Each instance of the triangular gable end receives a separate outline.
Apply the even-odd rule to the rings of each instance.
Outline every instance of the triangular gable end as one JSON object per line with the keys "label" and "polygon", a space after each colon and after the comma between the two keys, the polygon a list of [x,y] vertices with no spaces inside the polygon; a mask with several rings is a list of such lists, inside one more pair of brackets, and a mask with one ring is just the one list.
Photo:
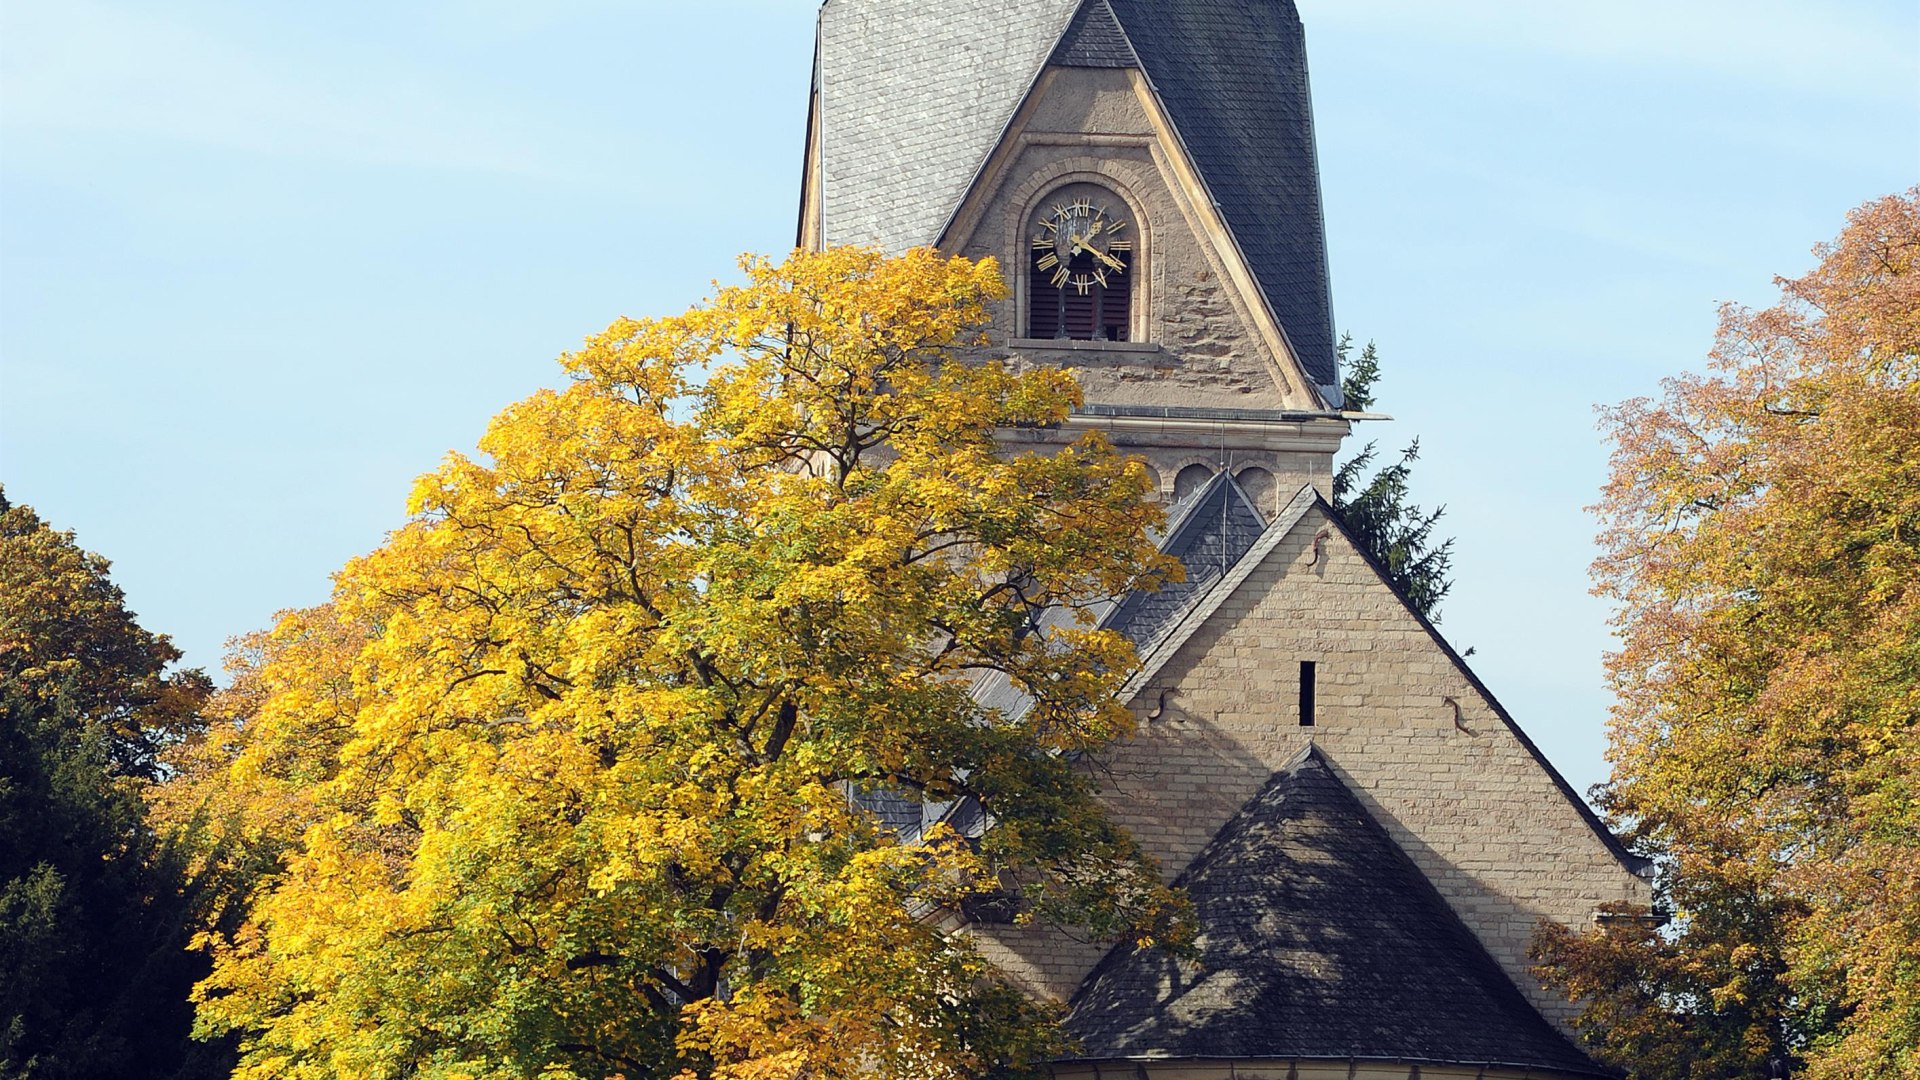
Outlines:
{"label": "triangular gable end", "polygon": [[[1209,251],[1209,259],[1229,288],[1247,325],[1261,343],[1260,353],[1277,400],[1296,410],[1318,411],[1336,407],[1339,400],[1332,360],[1330,319],[1314,334],[1327,338],[1326,349],[1299,347],[1273,303],[1280,291],[1265,285],[1256,273],[1243,242],[1226,217],[1188,143],[1150,77],[1109,0],[1084,0],[993,146],[982,158],[972,179],[937,233],[936,244],[946,250],[999,252],[1006,246],[1002,237],[980,235],[989,210],[1027,177],[1013,171],[1030,142],[1054,143],[1075,133],[1034,130],[1036,114],[1057,81],[1076,69],[1124,69],[1130,73],[1141,121],[1136,134],[1085,133],[1090,146],[1146,144],[1152,149],[1158,181],[1173,193],[1181,226]],[[1289,287],[1324,290],[1324,243],[1316,237],[1308,246],[1323,269],[1314,281],[1289,280]],[[1004,254],[1016,258],[1024,254],[1023,244]],[[1316,185],[1313,221],[1318,222]],[[1259,251],[1274,246],[1263,239]],[[1326,352],[1324,365],[1313,359]]]}

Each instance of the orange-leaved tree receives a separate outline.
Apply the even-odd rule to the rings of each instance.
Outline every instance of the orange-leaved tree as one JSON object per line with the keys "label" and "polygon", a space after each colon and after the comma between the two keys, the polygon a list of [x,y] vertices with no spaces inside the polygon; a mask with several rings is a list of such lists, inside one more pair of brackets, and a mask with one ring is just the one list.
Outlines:
{"label": "orange-leaved tree", "polygon": [[1920,187],[1861,206],[1807,276],[1782,282],[1783,302],[1764,311],[1725,308],[1709,375],[1670,379],[1660,400],[1634,400],[1606,413],[1616,451],[1603,497],[1599,592],[1616,600],[1622,647],[1609,661],[1616,693],[1607,809],[1661,860],[1674,922],[1663,931],[1547,932],[1540,945],[1549,978],[1589,1003],[1583,1023],[1600,1048],[1639,1077],[1806,1075],[1920,1077]]}
{"label": "orange-leaved tree", "polygon": [[[224,815],[282,858],[261,884],[245,929],[210,942],[218,966],[199,992],[202,1029],[242,1033],[242,1077],[961,1077],[1022,1065],[1055,1047],[1050,1013],[1013,989],[954,929],[963,901],[1017,883],[1034,910],[1106,934],[1179,935],[1180,907],[1133,843],[1103,816],[1073,758],[1129,731],[1115,692],[1133,660],[1126,641],[1083,620],[1058,618],[1174,573],[1147,536],[1158,522],[1145,472],[1094,434],[1049,455],[1007,453],[996,431],[1063,422],[1077,395],[1069,375],[964,361],[1004,288],[995,266],[918,250],[896,258],[850,249],[745,263],[747,282],[678,317],[618,322],[563,361],[571,383],[512,405],[491,424],[477,458],[455,455],[416,486],[410,523],[338,574],[332,599],[254,639],[228,705],[231,720],[180,756],[174,812]],[[995,824],[969,837],[935,825],[909,844],[862,808],[861,794],[883,789],[936,803],[973,798]],[[1032,708],[1002,716],[977,704],[971,686],[997,671],[1031,693]]]}

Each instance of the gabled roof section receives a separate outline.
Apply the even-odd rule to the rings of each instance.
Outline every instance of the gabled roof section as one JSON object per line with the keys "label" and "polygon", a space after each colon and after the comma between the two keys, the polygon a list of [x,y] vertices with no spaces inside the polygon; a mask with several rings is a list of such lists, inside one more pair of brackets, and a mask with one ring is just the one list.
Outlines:
{"label": "gabled roof section", "polygon": [[1312,746],[1284,768],[1229,822],[1177,880],[1193,901],[1199,931],[1196,960],[1181,962],[1156,949],[1123,943],[1097,966],[1072,998],[1066,1029],[1082,1043],[1075,1060],[1312,1058],[1535,1068],[1607,1076],[1532,1008],[1412,862]]}
{"label": "gabled roof section", "polygon": [[1338,396],[1329,282],[1303,28],[1292,0],[827,0],[820,12],[816,78],[821,243],[874,245],[892,251],[936,241],[1046,65],[1141,68],[1306,373],[1336,405]]}
{"label": "gabled roof section", "polygon": [[827,0],[820,9],[818,82],[822,243],[874,245],[893,252],[933,242],[1063,34],[1079,0]]}
{"label": "gabled roof section", "polygon": [[1266,529],[1266,521],[1234,478],[1223,470],[1173,509],[1160,550],[1179,559],[1186,573],[1183,581],[1167,584],[1155,592],[1132,592],[1102,623],[1124,635],[1144,654],[1195,601],[1215,585],[1251,549]]}
{"label": "gabled roof section", "polygon": [[1308,376],[1337,399],[1337,376],[1328,265],[1303,26],[1292,0],[1101,0],[1111,6],[1195,166],[1212,195]]}
{"label": "gabled roof section", "polygon": [[1051,58],[1050,63],[1071,67],[1114,68],[1131,68],[1139,66],[1138,59],[1107,0],[1088,0],[1080,8]]}
{"label": "gabled roof section", "polygon": [[1346,527],[1335,510],[1310,486],[1302,488],[1276,519],[1217,584],[1201,593],[1149,644],[1139,644],[1140,667],[1121,690],[1122,697],[1132,698],[1150,684],[1181,648],[1303,520],[1309,511],[1316,510],[1373,569],[1379,582],[1394,594],[1407,612],[1488,705],[1501,722],[1542,769],[1612,855],[1630,872],[1640,876],[1651,872],[1651,861],[1630,851],[1577,793],[1433,624],[1393,582],[1382,566]]}

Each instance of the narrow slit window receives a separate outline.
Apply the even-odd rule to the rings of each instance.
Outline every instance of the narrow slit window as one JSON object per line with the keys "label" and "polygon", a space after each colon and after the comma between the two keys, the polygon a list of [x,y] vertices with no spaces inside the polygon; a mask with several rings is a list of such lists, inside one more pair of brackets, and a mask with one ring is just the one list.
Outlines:
{"label": "narrow slit window", "polygon": [[1303,660],[1300,664],[1299,685],[1299,724],[1303,727],[1311,727],[1315,725],[1315,692],[1316,662]]}

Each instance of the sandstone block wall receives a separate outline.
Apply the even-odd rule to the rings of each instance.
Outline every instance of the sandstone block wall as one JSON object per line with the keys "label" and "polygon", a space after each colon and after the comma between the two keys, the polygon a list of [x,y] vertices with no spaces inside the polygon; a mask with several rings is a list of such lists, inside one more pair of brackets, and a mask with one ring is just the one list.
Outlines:
{"label": "sandstone block wall", "polygon": [[[1528,974],[1527,946],[1541,918],[1581,926],[1607,901],[1649,902],[1648,885],[1627,869],[1484,696],[1320,511],[1311,511],[1144,687],[1134,704],[1142,729],[1093,763],[1110,809],[1173,878],[1279,767],[1312,740],[1512,978],[1550,1018],[1570,1014]],[[983,947],[1036,993],[1069,995],[1104,950],[1040,930],[982,929]],[[1316,664],[1315,725],[1302,728],[1298,710],[1301,660]],[[1158,719],[1145,717],[1165,700]]]}

